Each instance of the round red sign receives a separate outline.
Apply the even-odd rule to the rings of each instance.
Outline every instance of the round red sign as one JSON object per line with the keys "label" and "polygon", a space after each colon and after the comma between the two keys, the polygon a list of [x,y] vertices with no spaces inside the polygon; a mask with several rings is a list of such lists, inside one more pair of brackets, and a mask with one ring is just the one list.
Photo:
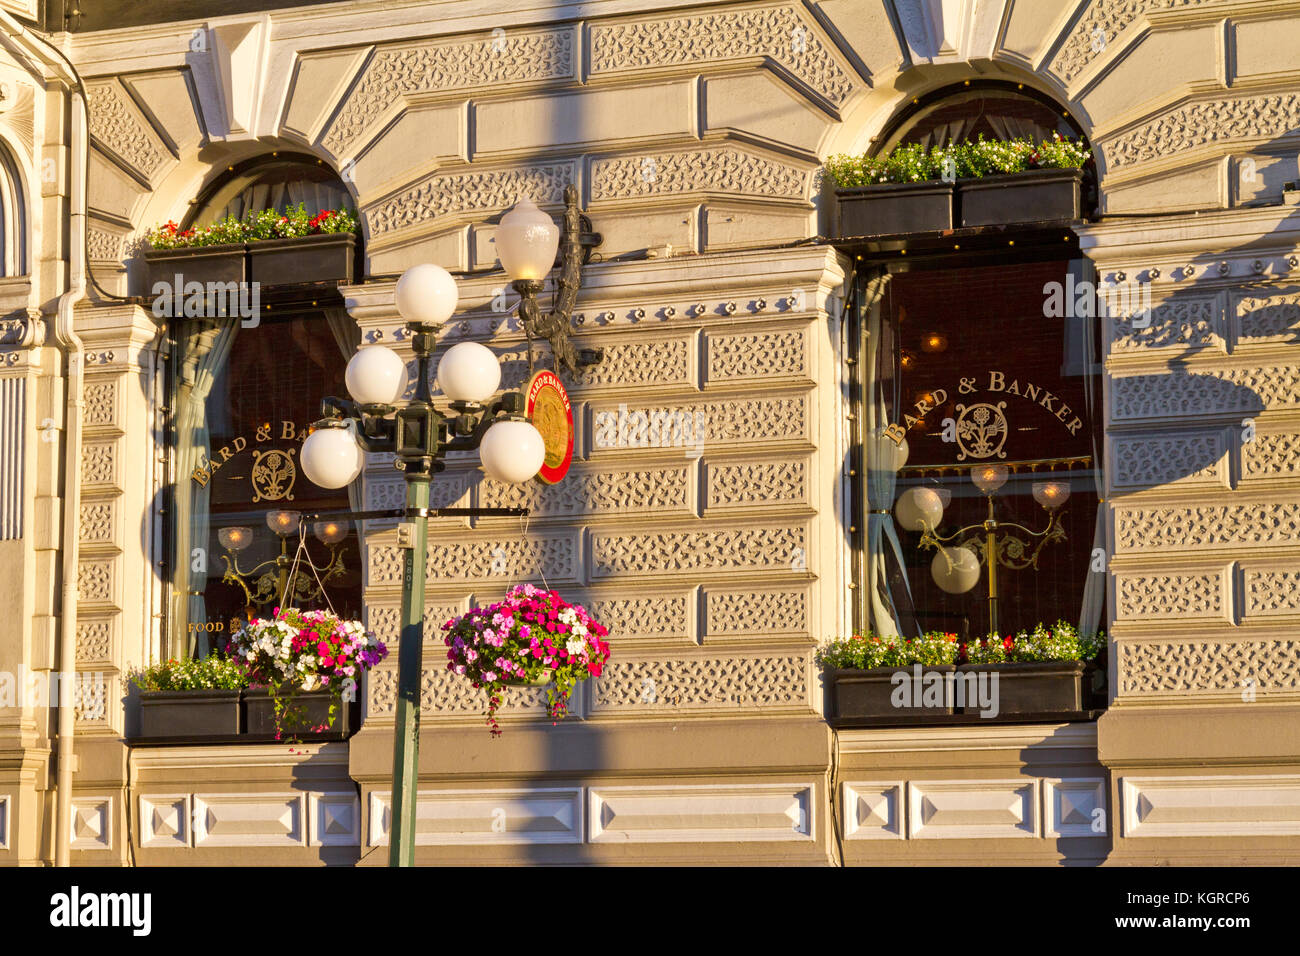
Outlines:
{"label": "round red sign", "polygon": [[553,484],[563,479],[570,467],[573,455],[574,429],[571,403],[565,387],[557,375],[548,369],[536,373],[530,381],[526,394],[526,413],[543,438],[546,451],[544,462],[536,477],[544,483]]}

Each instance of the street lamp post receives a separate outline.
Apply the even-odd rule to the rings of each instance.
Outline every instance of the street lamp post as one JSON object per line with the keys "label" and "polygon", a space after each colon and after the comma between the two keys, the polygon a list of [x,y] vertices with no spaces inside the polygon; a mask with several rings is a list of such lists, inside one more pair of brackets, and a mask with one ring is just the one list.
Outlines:
{"label": "street lamp post", "polygon": [[[391,452],[406,481],[405,522],[399,526],[399,544],[404,550],[390,842],[390,866],[409,866],[414,864],[414,825],[417,791],[426,550],[431,478],[444,468],[444,452],[479,449],[485,470],[501,481],[529,481],[542,465],[545,453],[542,437],[524,415],[524,395],[513,391],[484,406],[500,383],[500,368],[492,352],[478,343],[461,343],[446,351],[438,367],[438,381],[449,402],[450,412],[441,411],[432,404],[429,367],[438,329],[455,310],[456,290],[450,275],[436,265],[426,264],[409,269],[398,282],[396,302],[410,332],[417,363],[415,390],[409,401],[398,404],[408,385],[405,363],[389,349],[377,345],[360,349],[350,362],[345,379],[353,400],[330,397],[322,401],[322,418],[304,443],[301,460],[306,477],[325,488],[345,487],[361,473],[365,452]],[[476,509],[480,513],[522,513],[520,509]]]}
{"label": "street lamp post", "polygon": [[[364,451],[393,453],[406,482],[405,520],[399,527],[399,544],[404,550],[390,842],[390,866],[409,866],[414,864],[414,826],[417,796],[425,567],[431,478],[444,468],[444,452],[478,450],[485,473],[498,480],[517,484],[534,478],[546,460],[545,440],[525,414],[526,400],[522,392],[509,392],[485,406],[500,385],[501,371],[495,355],[481,343],[463,342],[448,348],[438,364],[437,379],[451,412],[439,411],[431,402],[429,366],[438,330],[455,312],[458,294],[452,275],[434,264],[422,264],[405,271],[395,287],[395,304],[411,334],[417,366],[414,395],[399,405],[408,385],[407,367],[400,357],[383,346],[362,347],[349,362],[344,380],[353,400],[327,398],[322,401],[322,415],[303,445],[300,459],[305,476],[323,488],[342,488],[356,479],[364,467]],[[577,206],[577,189],[566,186],[563,231],[529,200],[522,200],[501,220],[496,237],[501,264],[521,298],[518,317],[529,342],[529,365],[532,370],[532,342],[536,337],[548,340],[557,372],[562,365],[573,374],[601,360],[601,350],[578,349],[569,339],[571,317],[587,252],[601,241]],[[553,308],[544,313],[537,300],[557,256],[562,260]],[[446,508],[431,514],[486,515],[528,514],[524,508]],[[359,511],[353,517],[376,516]]]}

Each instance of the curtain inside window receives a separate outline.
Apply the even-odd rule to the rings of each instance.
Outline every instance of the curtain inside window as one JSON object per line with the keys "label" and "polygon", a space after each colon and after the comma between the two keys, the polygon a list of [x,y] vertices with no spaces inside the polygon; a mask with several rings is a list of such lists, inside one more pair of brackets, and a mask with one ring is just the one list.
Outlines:
{"label": "curtain inside window", "polygon": [[899,353],[883,317],[882,299],[890,281],[887,273],[867,278],[858,308],[864,339],[861,352],[864,377],[860,408],[864,417],[863,440],[866,529],[866,563],[860,620],[869,622],[872,630],[883,637],[905,633],[905,620],[913,623],[906,631],[915,631],[911,593],[904,566],[901,544],[891,512],[897,479],[895,444],[883,433],[890,423],[890,411],[897,406],[898,375],[895,366]]}
{"label": "curtain inside window", "polygon": [[[1090,430],[1092,445],[1092,472],[1098,502],[1091,555],[1081,605],[1079,632],[1083,635],[1094,634],[1100,626],[1104,608],[1107,577],[1105,557],[1106,553],[1106,513],[1104,497],[1103,450],[1101,440],[1103,410],[1101,396],[1101,375],[1092,373],[1099,371],[1094,364],[1100,353],[1098,339],[1102,320],[1085,317],[1076,319],[1084,325],[1085,357],[1089,374],[1084,375],[1084,386],[1089,415],[1093,426]],[[1096,275],[1091,263],[1085,261],[1083,278],[1095,283]],[[1099,553],[1103,556],[1102,571],[1096,571],[1096,558]],[[1099,309],[1104,307],[1098,302]]]}
{"label": "curtain inside window", "polygon": [[[356,321],[344,308],[331,308],[325,310],[326,318],[337,345],[345,360],[350,360],[360,346],[362,335],[361,330]],[[364,469],[362,479],[349,484],[347,488],[350,509],[354,511],[364,510],[363,505],[364,492],[363,487]],[[357,528],[359,535],[361,528]]]}
{"label": "curtain inside window", "polygon": [[[209,553],[209,486],[193,479],[194,472],[210,459],[210,425],[207,413],[207,400],[217,379],[228,362],[239,327],[239,322],[224,322],[220,324],[194,323],[183,346],[185,357],[181,370],[176,404],[175,504],[175,568],[172,603],[173,648],[182,648],[185,656],[206,657],[211,647],[206,632],[185,625],[206,623],[204,592],[207,577],[206,564],[212,557]],[[203,549],[201,562],[194,553],[195,548]]]}

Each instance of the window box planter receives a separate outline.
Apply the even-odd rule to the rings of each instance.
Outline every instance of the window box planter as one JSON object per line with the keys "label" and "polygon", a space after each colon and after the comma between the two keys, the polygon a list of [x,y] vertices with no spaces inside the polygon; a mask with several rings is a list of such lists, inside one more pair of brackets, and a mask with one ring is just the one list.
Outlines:
{"label": "window box planter", "polygon": [[210,689],[178,691],[142,691],[139,696],[140,704],[140,737],[152,739],[183,738],[190,739],[234,737],[240,733],[241,725],[240,691]]}
{"label": "window box planter", "polygon": [[957,184],[961,227],[967,227],[1045,221],[1074,220],[1082,217],[1082,169],[1036,169],[1013,174],[959,180]]}
{"label": "window box planter", "polygon": [[342,281],[349,282],[353,281],[356,250],[355,235],[351,233],[331,233],[294,238],[266,240],[248,243],[251,279],[262,285],[275,285],[327,281]]}
{"label": "window box planter", "polygon": [[[291,707],[306,709],[298,725],[303,729],[293,732],[286,730],[281,739],[295,737],[305,740],[338,740],[348,738],[360,728],[360,700],[341,703],[333,727],[319,733],[310,732],[310,727],[328,723],[332,694],[328,691],[300,692],[294,695]],[[275,705],[267,689],[250,689],[243,692],[244,721],[244,734],[247,739],[272,741],[276,739]]]}
{"label": "window box planter", "polygon": [[839,237],[846,238],[919,232],[936,232],[953,228],[955,187],[953,183],[938,181],[916,183],[892,183],[838,190],[836,194],[839,216]]}
{"label": "window box planter", "polygon": [[[1093,702],[1092,679],[1093,665],[1087,661],[1058,661],[1037,663],[1003,663],[976,665],[966,664],[957,668],[960,673],[996,672],[998,676],[998,717],[1037,714],[1058,714],[1077,713],[1089,710]],[[979,707],[967,705],[962,712],[969,714],[979,714]]]}
{"label": "window box planter", "polygon": [[[830,688],[832,725],[839,721],[868,722],[885,725],[894,721],[906,722],[918,719],[941,718],[955,714],[947,695],[948,675],[957,670],[954,665],[921,666],[921,686],[915,686],[916,665],[883,667],[867,669],[833,669],[826,672]],[[924,689],[929,680],[938,680],[943,689],[940,706],[924,706]],[[893,678],[899,672],[908,676],[907,693],[902,696],[904,703],[918,703],[922,706],[896,706],[894,698],[899,686]]]}
{"label": "window box planter", "polygon": [[162,282],[171,287],[179,274],[183,283],[198,282],[205,285],[210,282],[221,283],[248,281],[246,248],[242,243],[173,249],[149,249],[143,253],[147,268],[149,295],[157,283]]}

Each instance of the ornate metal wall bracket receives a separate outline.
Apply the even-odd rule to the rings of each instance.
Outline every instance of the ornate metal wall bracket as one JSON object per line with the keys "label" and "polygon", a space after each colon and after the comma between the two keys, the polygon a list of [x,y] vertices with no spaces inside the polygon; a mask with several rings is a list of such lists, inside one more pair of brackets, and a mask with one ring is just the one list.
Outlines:
{"label": "ornate metal wall bracket", "polygon": [[545,286],[543,280],[517,280],[511,285],[521,297],[519,316],[529,343],[529,369],[533,372],[532,340],[541,337],[549,342],[557,371],[562,366],[575,376],[584,368],[599,363],[603,357],[602,349],[578,349],[570,339],[572,317],[581,280],[582,265],[590,259],[591,249],[600,244],[602,237],[593,231],[591,221],[578,209],[578,195],[576,187],[570,183],[564,190],[565,208],[560,244],[561,263],[557,292],[550,312],[543,314],[537,298]]}

